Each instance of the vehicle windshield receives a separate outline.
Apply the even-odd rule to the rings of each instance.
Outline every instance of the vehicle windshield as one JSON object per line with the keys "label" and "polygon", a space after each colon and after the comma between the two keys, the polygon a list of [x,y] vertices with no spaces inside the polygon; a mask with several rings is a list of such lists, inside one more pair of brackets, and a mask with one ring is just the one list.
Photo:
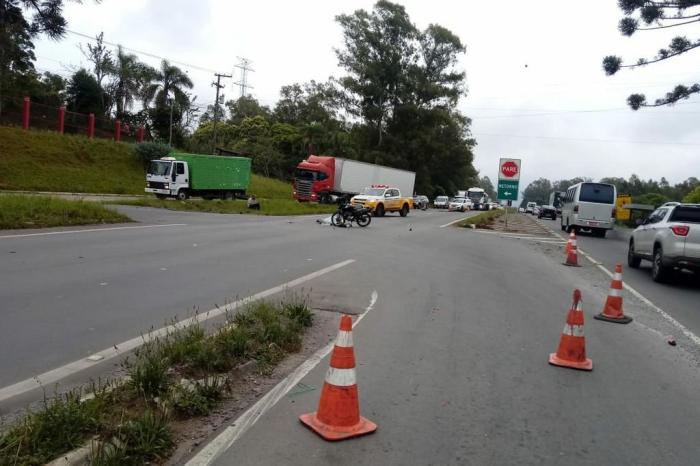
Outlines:
{"label": "vehicle windshield", "polygon": [[615,201],[614,196],[614,188],[612,185],[595,183],[585,183],[581,185],[579,201],[584,202],[610,204],[614,204]]}
{"label": "vehicle windshield", "polygon": [[311,170],[303,169],[295,169],[295,178],[300,179],[314,181],[318,181],[325,180],[328,176],[324,173]]}
{"label": "vehicle windshield", "polygon": [[444,202],[448,200],[448,197],[446,196],[438,196],[436,199],[437,202]]}
{"label": "vehicle windshield", "polygon": [[483,192],[468,192],[467,194],[470,199],[475,200],[479,200],[485,196],[485,193]]}
{"label": "vehicle windshield", "polygon": [[682,206],[678,206],[673,212],[668,221],[684,222],[691,223],[700,223],[700,207]]}
{"label": "vehicle windshield", "polygon": [[172,162],[160,161],[151,161],[147,173],[152,175],[161,176],[168,176],[170,173],[172,165]]}
{"label": "vehicle windshield", "polygon": [[383,196],[386,189],[382,188],[366,188],[363,190],[363,194],[371,196]]}

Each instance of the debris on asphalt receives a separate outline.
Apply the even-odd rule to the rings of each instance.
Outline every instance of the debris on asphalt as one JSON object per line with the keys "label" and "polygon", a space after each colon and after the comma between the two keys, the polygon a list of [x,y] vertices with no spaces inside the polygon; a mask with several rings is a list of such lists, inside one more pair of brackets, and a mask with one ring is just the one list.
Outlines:
{"label": "debris on asphalt", "polygon": [[672,346],[676,346],[677,344],[675,339],[672,335],[668,335],[670,336],[667,336],[667,343]]}

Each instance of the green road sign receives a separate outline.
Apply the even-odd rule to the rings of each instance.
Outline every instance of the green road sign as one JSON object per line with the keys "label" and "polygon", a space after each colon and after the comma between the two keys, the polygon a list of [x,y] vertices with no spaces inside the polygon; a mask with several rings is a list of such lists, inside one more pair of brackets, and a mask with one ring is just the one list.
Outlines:
{"label": "green road sign", "polygon": [[519,181],[499,180],[498,183],[498,191],[497,196],[499,200],[517,200],[518,196],[519,185]]}

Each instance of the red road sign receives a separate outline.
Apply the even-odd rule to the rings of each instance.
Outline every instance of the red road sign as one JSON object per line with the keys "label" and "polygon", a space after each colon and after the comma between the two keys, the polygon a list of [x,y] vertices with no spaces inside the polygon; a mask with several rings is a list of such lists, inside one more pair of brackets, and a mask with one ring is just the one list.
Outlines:
{"label": "red road sign", "polygon": [[512,178],[518,175],[519,170],[518,166],[515,162],[511,161],[506,161],[501,165],[500,170],[504,177],[508,178]]}

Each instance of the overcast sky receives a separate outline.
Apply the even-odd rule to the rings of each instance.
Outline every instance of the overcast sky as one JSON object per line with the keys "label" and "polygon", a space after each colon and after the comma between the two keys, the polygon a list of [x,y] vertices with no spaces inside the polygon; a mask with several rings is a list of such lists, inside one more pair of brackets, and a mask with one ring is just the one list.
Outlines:
{"label": "overcast sky", "polygon": [[[499,156],[522,158],[521,189],[539,176],[553,180],[576,177],[630,176],[633,172],[644,178],[666,178],[673,184],[700,173],[700,95],[675,106],[633,112],[626,107],[626,97],[633,92],[643,92],[651,102],[671,89],[675,84],[700,82],[700,50],[643,69],[621,71],[614,77],[605,77],[600,63],[606,54],[619,54],[629,63],[642,56],[650,57],[680,32],[696,40],[700,28],[694,26],[636,33],[631,39],[620,35],[616,26],[622,15],[615,0],[593,0],[585,2],[501,0],[497,1],[402,0],[413,22],[422,29],[434,22],[450,29],[460,37],[467,48],[459,64],[467,74],[468,95],[460,102],[460,110],[473,119],[472,132],[477,141],[474,166],[495,181]],[[98,5],[87,0],[82,5],[68,1],[65,12],[69,30],[93,36],[103,30],[108,41],[198,67],[183,66],[194,82],[199,104],[214,102],[213,71],[235,75],[224,81],[226,98],[238,97],[240,72],[233,67],[241,56],[252,60],[251,93],[263,103],[273,107],[282,85],[341,76],[333,49],[341,45],[341,31],[333,17],[361,8],[371,9],[374,1],[350,0],[340,2],[317,0],[232,2],[207,0],[103,0]],[[37,68],[67,74],[72,67],[87,65],[77,46],[89,40],[71,33],[58,43],[43,39],[36,42]],[[141,54],[141,60],[157,66],[158,60]]]}

